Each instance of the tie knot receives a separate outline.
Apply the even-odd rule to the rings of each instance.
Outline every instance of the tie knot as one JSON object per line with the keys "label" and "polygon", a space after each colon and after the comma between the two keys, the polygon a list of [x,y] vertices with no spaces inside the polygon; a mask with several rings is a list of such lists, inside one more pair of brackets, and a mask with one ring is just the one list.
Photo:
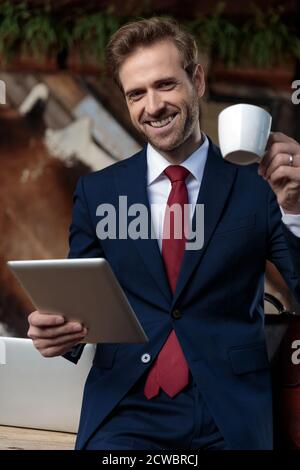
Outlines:
{"label": "tie knot", "polygon": [[185,180],[190,173],[190,171],[184,167],[179,165],[170,165],[163,171],[170,180],[172,184],[173,183],[177,181],[185,181]]}

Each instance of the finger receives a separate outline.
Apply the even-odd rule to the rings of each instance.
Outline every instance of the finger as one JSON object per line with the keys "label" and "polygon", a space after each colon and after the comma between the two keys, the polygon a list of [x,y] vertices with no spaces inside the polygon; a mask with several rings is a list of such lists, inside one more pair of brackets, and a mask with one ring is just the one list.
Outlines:
{"label": "finger", "polygon": [[278,204],[283,208],[285,212],[291,212],[289,213],[299,214],[300,207],[299,204],[300,200],[299,199],[299,193],[300,189],[296,189],[293,182],[287,182],[285,185],[278,189],[276,193]]}
{"label": "finger", "polygon": [[292,142],[290,143],[298,144],[298,142],[296,140],[289,136],[281,132],[270,132],[270,134],[267,142],[266,149],[270,149],[269,148],[272,144],[280,142],[287,143]]}
{"label": "finger", "polygon": [[295,156],[295,155],[300,153],[300,146],[296,144],[292,143],[284,143],[280,142],[282,143],[277,143],[273,144],[265,154],[259,166],[259,175],[260,173],[263,177],[264,176],[271,162],[277,155],[282,154],[291,155]]}
{"label": "finger", "polygon": [[300,169],[299,167],[297,168],[289,166],[281,166],[272,172],[269,178],[269,182],[273,185],[274,185],[278,184],[281,180],[285,179],[288,181],[292,181],[296,183],[296,185],[298,181],[299,185],[299,191],[300,189]]}
{"label": "finger", "polygon": [[83,333],[80,334],[71,334],[62,336],[58,338],[54,338],[49,339],[39,338],[33,339],[33,343],[36,349],[40,350],[41,351],[48,348],[54,347],[63,346],[70,343],[71,342],[79,342],[83,340],[83,339],[86,335],[86,330],[84,335]]}
{"label": "finger", "polygon": [[[264,176],[267,180],[270,177],[271,173],[272,173],[278,168],[281,166],[286,166],[290,167],[290,155],[288,154],[280,153],[275,156],[271,161],[265,172]],[[295,155],[293,158],[293,166],[296,167],[300,166],[300,155]]]}
{"label": "finger", "polygon": [[68,322],[58,327],[52,326],[45,328],[38,327],[34,326],[30,326],[27,334],[31,339],[40,338],[54,338],[73,333],[79,333],[83,332],[84,326],[78,322]]}
{"label": "finger", "polygon": [[272,146],[268,149],[263,158],[259,166],[259,174],[263,176],[264,176],[267,169],[273,159],[279,154],[295,155],[300,153],[300,145],[295,142],[277,142],[272,144]]}
{"label": "finger", "polygon": [[51,346],[39,351],[44,357],[48,358],[53,357],[60,356],[70,351],[73,347],[78,345],[79,341],[74,340],[76,341],[71,341],[60,346]]}
{"label": "finger", "polygon": [[29,324],[38,327],[43,327],[59,325],[65,322],[65,320],[63,316],[62,315],[54,314],[41,313],[40,311],[34,311],[28,316],[28,320]]}

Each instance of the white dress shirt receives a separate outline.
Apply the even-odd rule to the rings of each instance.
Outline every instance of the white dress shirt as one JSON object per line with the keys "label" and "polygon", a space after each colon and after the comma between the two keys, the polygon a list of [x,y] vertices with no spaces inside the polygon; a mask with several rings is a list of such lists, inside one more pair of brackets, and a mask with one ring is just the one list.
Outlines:
{"label": "white dress shirt", "polygon": [[[169,194],[171,190],[171,184],[170,179],[164,174],[164,170],[171,164],[166,159],[149,144],[147,145],[147,186],[149,203],[150,203],[153,228],[157,238],[160,250],[162,249],[162,239],[164,215]],[[204,136],[204,141],[201,146],[186,159],[181,165],[190,171],[190,176],[189,174],[185,181],[187,187],[190,212],[189,215],[190,223],[193,214],[202,180],[209,147],[209,142],[206,136]]]}
{"label": "white dress shirt", "polygon": [[[156,236],[160,250],[162,249],[163,221],[168,197],[171,190],[171,183],[168,177],[164,174],[164,170],[171,164],[162,155],[149,144],[147,146],[147,189],[149,202],[151,210],[152,221],[154,232]],[[186,179],[186,183],[190,208],[189,218],[191,222],[198,195],[202,181],[203,175],[208,153],[209,142],[206,136],[202,133],[204,140],[200,147],[189,156],[181,165],[190,171],[190,175]],[[285,214],[281,209],[283,222],[293,234],[300,238],[300,215],[295,215]]]}
{"label": "white dress shirt", "polygon": [[285,214],[283,209],[280,207],[282,215],[282,221],[294,235],[300,238],[300,215],[289,214]]}

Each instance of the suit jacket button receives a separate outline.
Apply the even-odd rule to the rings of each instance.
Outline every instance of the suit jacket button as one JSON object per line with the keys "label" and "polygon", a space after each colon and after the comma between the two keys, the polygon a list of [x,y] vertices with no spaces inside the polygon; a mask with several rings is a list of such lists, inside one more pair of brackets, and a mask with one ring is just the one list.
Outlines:
{"label": "suit jacket button", "polygon": [[174,309],[171,314],[171,315],[173,319],[177,319],[181,318],[181,313],[179,309]]}
{"label": "suit jacket button", "polygon": [[151,358],[150,354],[146,353],[141,356],[141,361],[146,364],[147,363],[149,363],[151,359]]}

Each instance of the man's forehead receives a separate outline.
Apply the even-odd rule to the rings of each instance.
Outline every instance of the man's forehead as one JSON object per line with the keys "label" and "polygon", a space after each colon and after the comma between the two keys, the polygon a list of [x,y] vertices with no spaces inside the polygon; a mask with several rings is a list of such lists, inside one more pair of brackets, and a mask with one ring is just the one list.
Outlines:
{"label": "man's forehead", "polygon": [[163,41],[165,42],[156,43],[152,45],[138,48],[129,56],[124,61],[120,69],[120,79],[125,89],[132,86],[133,83],[145,84],[145,82],[153,82],[170,76],[174,76],[184,69],[182,69],[182,58],[176,46],[170,41]]}

